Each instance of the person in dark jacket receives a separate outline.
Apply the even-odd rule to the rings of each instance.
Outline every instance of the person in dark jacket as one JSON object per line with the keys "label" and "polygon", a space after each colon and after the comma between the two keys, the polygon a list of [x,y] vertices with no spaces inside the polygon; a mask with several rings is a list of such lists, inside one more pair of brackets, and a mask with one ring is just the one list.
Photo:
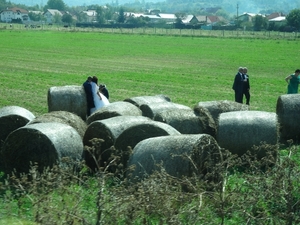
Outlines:
{"label": "person in dark jacket", "polygon": [[94,102],[93,96],[91,83],[92,81],[92,77],[89,76],[85,82],[83,84],[84,89],[86,94],[87,106],[87,116],[90,116],[90,109],[95,107]]}
{"label": "person in dark jacket", "polygon": [[105,84],[100,84],[99,87],[100,92],[108,99],[109,99],[109,93]]}
{"label": "person in dark jacket", "polygon": [[244,72],[243,67],[239,67],[238,72],[235,76],[234,81],[232,88],[234,90],[235,94],[235,101],[239,103],[243,103],[243,90],[245,81],[243,73]]}

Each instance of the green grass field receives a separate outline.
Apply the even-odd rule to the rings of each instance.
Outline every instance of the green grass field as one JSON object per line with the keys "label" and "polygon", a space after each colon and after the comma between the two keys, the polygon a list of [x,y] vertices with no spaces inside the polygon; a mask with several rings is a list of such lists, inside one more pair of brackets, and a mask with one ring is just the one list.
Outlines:
{"label": "green grass field", "polygon": [[[235,100],[232,88],[233,80],[239,66],[248,66],[251,85],[251,110],[275,112],[278,96],[286,93],[286,84],[284,78],[299,67],[299,39],[223,38],[163,35],[121,34],[102,32],[82,32],[45,30],[3,29],[0,32],[0,107],[15,105],[26,108],[36,115],[47,113],[47,91],[51,86],[80,85],[91,75],[97,75],[102,83],[108,86],[112,102],[137,96],[163,94],[169,96],[173,102],[193,107],[199,101],[226,100]],[[176,180],[163,173],[146,180],[134,186],[128,185],[104,173],[92,177],[83,170],[79,174],[73,175],[73,168],[69,171],[60,170],[48,171],[36,177],[36,170],[32,169],[32,180],[27,182],[26,177],[19,179],[12,176],[8,182],[0,182],[0,224],[75,224],[226,224],[230,225],[243,224],[300,224],[299,188],[300,178],[298,146],[292,146],[281,152],[280,158],[273,167],[261,171],[261,162],[254,161],[246,170],[251,168],[251,173],[236,170],[238,160],[233,157],[213,168],[220,174],[221,181],[215,184],[196,178]],[[0,170],[0,180],[5,176]]]}
{"label": "green grass field", "polygon": [[100,81],[108,86],[112,101],[118,101],[137,96],[163,94],[169,96],[172,101],[192,107],[200,101],[225,100],[234,100],[234,94],[231,88],[238,66],[246,66],[250,75],[251,89],[251,110],[259,110],[275,112],[277,99],[279,95],[286,93],[286,85],[284,78],[299,67],[300,40],[272,39],[232,38],[188,37],[173,36],[120,34],[93,32],[77,32],[30,30],[0,30],[0,37],[0,73],[1,77],[0,106],[15,105],[23,107],[37,115],[47,113],[47,91],[52,86],[75,85],[81,85],[89,75],[97,75]]}

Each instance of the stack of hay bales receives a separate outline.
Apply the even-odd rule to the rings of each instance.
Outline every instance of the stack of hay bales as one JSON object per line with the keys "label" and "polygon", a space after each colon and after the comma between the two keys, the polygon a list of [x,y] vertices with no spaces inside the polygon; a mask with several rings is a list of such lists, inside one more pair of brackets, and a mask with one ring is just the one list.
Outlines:
{"label": "stack of hay bales", "polygon": [[300,138],[300,94],[286,94],[278,97],[276,108],[276,111],[280,125],[280,135],[281,141],[286,141],[292,138],[295,142],[299,142]]}
{"label": "stack of hay bales", "polygon": [[127,102],[131,103],[138,107],[139,107],[144,104],[156,103],[163,102],[171,102],[170,98],[164,95],[157,95],[153,96],[139,96],[125,99],[124,101]]}
{"label": "stack of hay bales", "polygon": [[71,86],[67,86],[51,87],[48,91],[48,97],[47,95],[48,103],[48,112],[57,111],[65,111],[73,113],[79,116],[84,120],[86,119],[87,110],[87,106],[86,95],[83,86],[69,85]]}
{"label": "stack of hay bales", "polygon": [[7,107],[0,108],[0,142],[2,143],[11,132],[21,127],[25,126],[28,122],[32,121],[35,117],[31,112],[24,108],[17,106],[5,106]]}
{"label": "stack of hay bales", "polygon": [[18,173],[28,173],[32,165],[36,163],[40,172],[41,172],[46,168],[58,164],[63,167],[67,161],[63,160],[64,159],[69,158],[68,164],[72,165],[77,163],[81,160],[83,149],[83,145],[81,137],[75,129],[68,125],[60,123],[56,123],[38,123],[24,126],[10,133],[5,142],[1,153],[4,160],[4,167],[6,172],[10,173],[14,171]]}
{"label": "stack of hay bales", "polygon": [[28,123],[27,125],[39,123],[49,123],[53,122],[62,123],[70,126],[74,128],[83,139],[83,137],[85,132],[87,128],[87,125],[84,120],[77,115],[76,114],[65,111],[53,111],[48,113],[47,113],[37,117]]}
{"label": "stack of hay bales", "polygon": [[[101,145],[101,150],[95,154],[95,158],[87,151],[84,152],[84,158],[88,166],[92,169],[97,169],[97,163],[102,166],[109,159],[113,150],[110,148],[115,145],[121,150],[125,151],[125,149],[128,146],[134,145],[143,139],[155,136],[168,135],[176,135],[180,134],[177,130],[163,123],[156,122],[146,117],[140,116],[118,116],[107,119],[101,120],[97,120],[91,123],[88,127],[85,133],[83,140],[84,145],[91,147],[93,139],[101,139],[104,141]],[[99,162],[95,163],[95,159],[101,159]]]}
{"label": "stack of hay bales", "polygon": [[114,102],[101,108],[95,112],[87,118],[87,124],[89,124],[93,122],[93,121],[106,119],[117,116],[142,116],[142,113],[140,109],[136,106],[128,102],[122,101],[117,101],[119,102]]}
{"label": "stack of hay bales", "polygon": [[233,112],[221,113],[218,119],[216,141],[217,139],[219,146],[228,150],[232,153],[241,156],[248,151],[253,151],[253,146],[259,147],[259,152],[255,152],[259,158],[266,156],[266,151],[271,150],[275,155],[278,149],[279,133],[279,126],[276,113],[265,112],[259,111],[235,111]]}
{"label": "stack of hay bales", "polygon": [[171,108],[162,108],[162,110],[158,110],[155,114],[153,120],[163,122],[173,127],[177,130],[182,134],[201,134],[205,133],[210,135],[215,136],[216,130],[216,126],[211,116],[207,110],[200,110],[196,112],[190,108],[175,108],[169,107]]}
{"label": "stack of hay bales", "polygon": [[215,122],[216,124],[218,119],[218,118],[221,113],[236,111],[248,111],[250,106],[232,101],[225,100],[221,100],[219,101],[209,101],[201,102],[197,103],[194,107],[195,112],[201,111],[204,108],[208,110]]}
{"label": "stack of hay bales", "polygon": [[221,150],[215,139],[211,136],[206,134],[193,134],[189,135],[164,136],[149,138],[138,143],[133,150],[133,152],[128,162],[128,168],[133,168],[133,170],[128,172],[127,175],[131,180],[140,180],[150,175],[155,171],[159,171],[163,168],[169,175],[181,178],[184,176],[190,177],[194,174],[203,175],[207,173],[212,168],[221,160]]}

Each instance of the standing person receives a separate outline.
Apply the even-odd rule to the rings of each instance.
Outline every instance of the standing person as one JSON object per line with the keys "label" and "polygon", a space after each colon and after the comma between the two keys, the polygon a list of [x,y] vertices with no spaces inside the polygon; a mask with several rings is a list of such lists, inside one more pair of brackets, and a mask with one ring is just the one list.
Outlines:
{"label": "standing person", "polygon": [[89,76],[85,82],[83,84],[84,89],[86,94],[87,106],[87,116],[90,116],[90,112],[91,108],[94,108],[95,107],[94,102],[92,90],[92,84],[91,86],[92,79],[93,78]]}
{"label": "standing person", "polygon": [[244,96],[245,94],[246,100],[246,104],[249,105],[250,101],[250,88],[249,75],[247,74],[248,70],[245,66],[243,69],[244,80],[243,91]]}
{"label": "standing person", "polygon": [[98,79],[95,75],[94,77],[93,75],[91,84],[92,86],[92,90],[94,101],[94,103],[95,107],[90,110],[92,112],[90,112],[91,114],[95,112],[97,110],[104,106],[109,104],[109,102],[107,98],[101,93],[100,94],[98,83]]}
{"label": "standing person", "polygon": [[243,67],[239,67],[238,72],[235,76],[234,82],[232,88],[235,92],[235,101],[239,103],[243,103],[243,90],[244,82]]}
{"label": "standing person", "polygon": [[288,84],[288,89],[287,94],[294,94],[298,93],[298,88],[300,80],[299,73],[300,75],[300,69],[296,69],[294,73],[295,74],[292,74],[286,77],[285,80]]}
{"label": "standing person", "polygon": [[99,87],[100,92],[108,99],[109,99],[109,93],[105,84],[100,84]]}

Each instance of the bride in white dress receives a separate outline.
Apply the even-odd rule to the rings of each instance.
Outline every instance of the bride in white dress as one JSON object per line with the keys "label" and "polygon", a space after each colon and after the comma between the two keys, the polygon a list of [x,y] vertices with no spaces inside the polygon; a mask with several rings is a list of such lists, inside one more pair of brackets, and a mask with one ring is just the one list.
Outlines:
{"label": "bride in white dress", "polygon": [[91,83],[93,96],[94,102],[95,107],[90,109],[90,113],[92,114],[93,113],[102,107],[109,104],[109,100],[99,91],[99,86],[97,85],[98,81],[97,77],[94,76]]}

